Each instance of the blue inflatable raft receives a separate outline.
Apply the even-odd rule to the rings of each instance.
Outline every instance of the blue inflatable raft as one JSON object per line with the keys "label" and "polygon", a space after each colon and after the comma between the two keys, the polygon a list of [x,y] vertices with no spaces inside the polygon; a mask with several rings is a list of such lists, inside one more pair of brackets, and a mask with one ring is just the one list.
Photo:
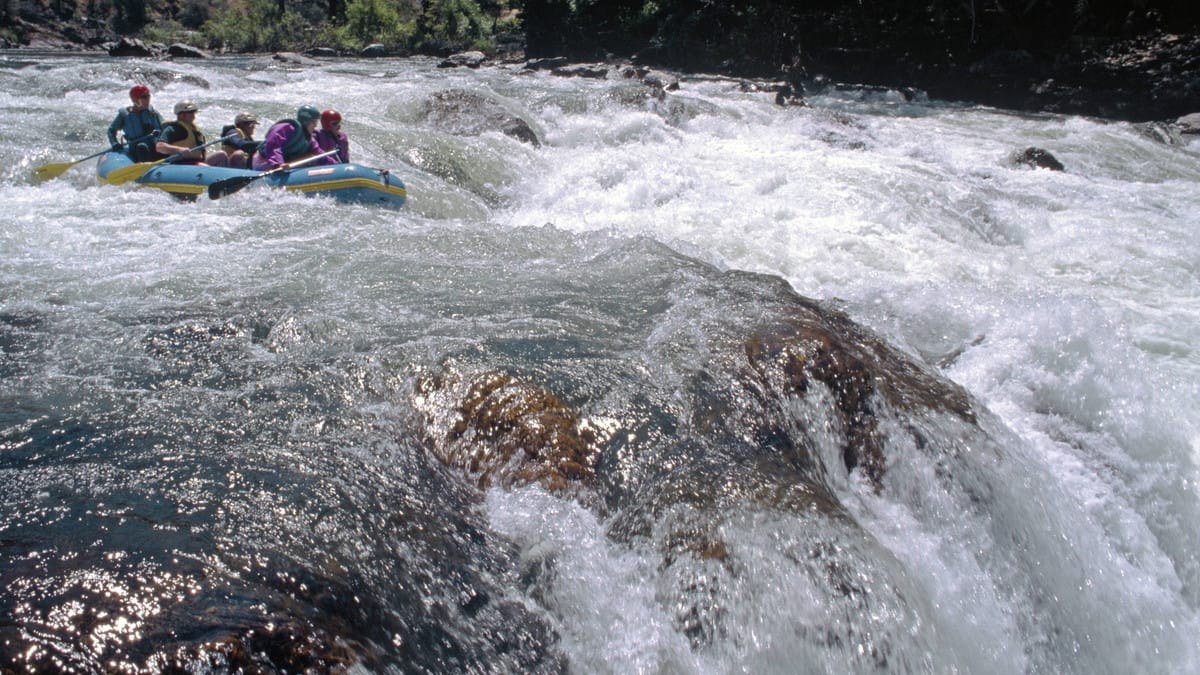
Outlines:
{"label": "blue inflatable raft", "polygon": [[[401,208],[406,200],[406,190],[401,180],[393,176],[387,171],[351,163],[347,164],[301,166],[287,171],[273,172],[253,182],[259,185],[302,193],[306,195],[327,195],[341,202],[379,205],[394,208]],[[160,189],[181,197],[191,199],[206,193],[210,185],[230,178],[259,176],[262,172],[252,170],[166,162],[161,162],[154,165],[142,164],[149,168],[133,181],[139,184]],[[97,167],[97,177],[101,183],[109,184],[108,176],[121,168],[133,166],[134,162],[125,153],[113,151],[100,156]]]}

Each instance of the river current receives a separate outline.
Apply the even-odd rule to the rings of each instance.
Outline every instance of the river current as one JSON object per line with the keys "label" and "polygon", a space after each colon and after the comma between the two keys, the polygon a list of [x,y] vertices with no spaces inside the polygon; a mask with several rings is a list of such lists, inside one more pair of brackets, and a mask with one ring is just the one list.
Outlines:
{"label": "river current", "polygon": [[[106,671],[344,668],[354,672],[676,672],[1197,673],[1200,656],[1200,145],[1159,126],[1005,112],[881,90],[814,86],[802,108],[724,78],[689,77],[660,97],[634,79],[559,77],[514,66],[441,70],[429,59],[337,60],[303,68],[245,57],[176,62],[10,54],[0,55],[0,589],[0,669]],[[91,160],[41,185],[29,180],[33,168],[102,151],[107,126],[134,82],[147,82],[166,118],[177,99],[197,101],[199,126],[211,137],[240,110],[279,120],[303,103],[341,110],[355,162],[390,169],[409,189],[401,212],[255,189],[185,204],[151,188],[98,186]],[[742,385],[752,349],[739,330],[782,321],[809,299],[970,398],[971,416],[895,410],[877,415],[885,466],[876,477],[843,462],[838,450],[851,432],[827,413],[830,391],[774,392]],[[572,410],[596,454],[594,483],[560,491],[538,482],[489,483],[439,454],[462,438],[487,445],[485,430],[462,431],[472,381],[510,376]],[[431,112],[430,102],[449,91],[487,107],[468,122]],[[1011,160],[1027,146],[1050,150],[1066,171],[1032,170]],[[506,136],[485,122],[499,113],[526,122],[541,144]],[[779,449],[811,448],[802,462]]]}

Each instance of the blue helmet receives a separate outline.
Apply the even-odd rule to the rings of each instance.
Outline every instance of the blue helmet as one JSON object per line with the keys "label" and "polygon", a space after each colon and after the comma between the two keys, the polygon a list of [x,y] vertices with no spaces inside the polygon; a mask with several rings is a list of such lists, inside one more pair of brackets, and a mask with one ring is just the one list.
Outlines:
{"label": "blue helmet", "polygon": [[320,112],[316,107],[309,105],[304,105],[299,108],[297,112],[297,120],[303,125],[307,126],[309,122],[320,119]]}

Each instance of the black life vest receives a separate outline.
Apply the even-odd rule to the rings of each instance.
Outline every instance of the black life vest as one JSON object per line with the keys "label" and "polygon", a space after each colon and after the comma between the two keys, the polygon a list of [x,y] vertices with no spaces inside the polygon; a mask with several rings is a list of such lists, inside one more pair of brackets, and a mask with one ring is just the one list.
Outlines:
{"label": "black life vest", "polygon": [[276,124],[287,123],[293,126],[294,130],[293,134],[287,142],[281,149],[284,162],[288,162],[312,154],[312,147],[310,139],[303,126],[297,120],[291,119],[284,119]]}

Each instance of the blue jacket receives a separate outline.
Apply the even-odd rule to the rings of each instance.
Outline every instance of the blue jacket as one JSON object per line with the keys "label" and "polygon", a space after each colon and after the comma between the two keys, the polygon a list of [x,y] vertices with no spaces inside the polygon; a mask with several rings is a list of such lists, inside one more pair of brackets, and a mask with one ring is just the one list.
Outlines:
{"label": "blue jacket", "polygon": [[135,112],[127,108],[121,108],[108,128],[108,138],[111,144],[115,146],[119,143],[117,135],[117,131],[123,131],[125,140],[130,141],[144,137],[153,132],[162,130],[163,122],[161,116],[152,106],[144,110]]}

